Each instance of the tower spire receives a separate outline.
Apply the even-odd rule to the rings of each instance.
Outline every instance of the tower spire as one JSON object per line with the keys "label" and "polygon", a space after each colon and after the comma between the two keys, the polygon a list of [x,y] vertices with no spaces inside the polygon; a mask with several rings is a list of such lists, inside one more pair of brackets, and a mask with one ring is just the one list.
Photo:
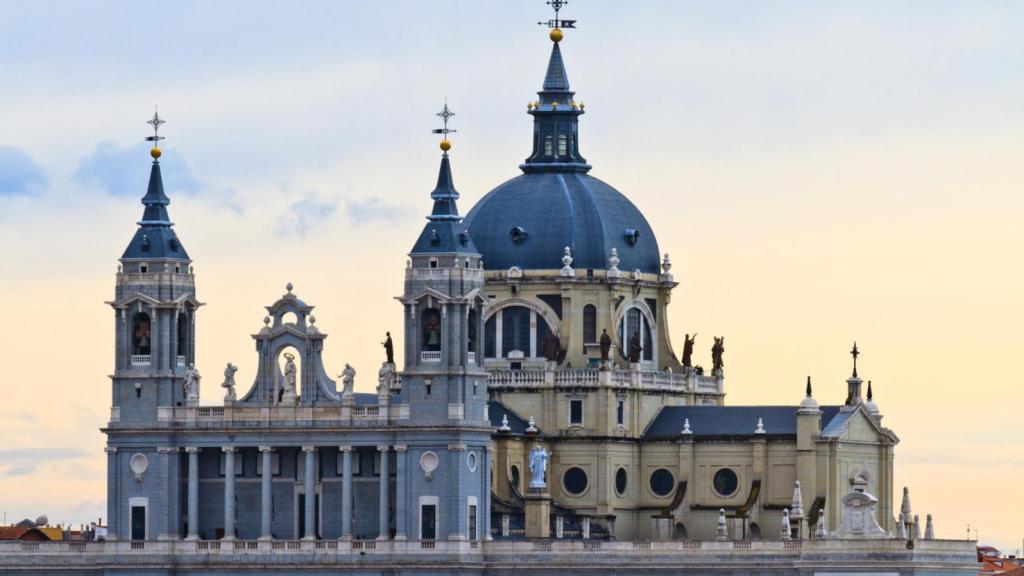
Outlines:
{"label": "tower spire", "polygon": [[152,118],[146,122],[153,128],[153,135],[145,137],[145,141],[154,143],[149,153],[153,160],[147,190],[140,202],[145,206],[142,219],[136,223],[139,227],[121,259],[145,260],[164,258],[178,260],[189,260],[188,256],[171,228],[174,224],[170,219],[167,208],[171,201],[164,190],[159,158],[163,155],[158,143],[166,138],[159,135],[159,128],[166,123],[155,110]]}
{"label": "tower spire", "polygon": [[442,119],[443,127],[431,131],[436,134],[442,134],[443,138],[439,145],[442,151],[442,158],[436,188],[430,193],[434,203],[432,212],[428,219],[434,222],[443,221],[450,221],[457,222],[461,220],[456,204],[459,194],[455,188],[451,171],[449,155],[451,144],[447,135],[458,131],[448,127],[449,120],[456,114],[449,109],[446,98],[443,109],[436,115]]}
{"label": "tower spire", "polygon": [[567,2],[563,0],[550,0],[546,3],[555,11],[555,18],[538,24],[546,25],[551,29],[549,37],[553,44],[539,98],[527,105],[528,113],[534,117],[534,141],[532,155],[519,167],[525,172],[588,172],[591,167],[579,153],[578,132],[578,117],[584,113],[584,104],[576,102],[569,83],[560,45],[564,35],[561,28],[574,28],[576,21],[560,19],[559,12]]}

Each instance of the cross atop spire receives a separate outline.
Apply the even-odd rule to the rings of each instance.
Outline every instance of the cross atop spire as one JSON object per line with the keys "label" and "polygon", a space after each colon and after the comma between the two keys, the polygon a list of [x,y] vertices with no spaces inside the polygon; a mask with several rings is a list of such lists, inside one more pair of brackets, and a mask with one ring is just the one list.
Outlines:
{"label": "cross atop spire", "polygon": [[153,143],[153,148],[151,151],[151,155],[156,162],[161,154],[159,146],[159,141],[165,139],[165,137],[159,136],[159,127],[166,122],[159,117],[157,110],[155,106],[153,118],[147,121],[146,123],[152,126],[154,132],[152,136],[147,136],[145,140]]}
{"label": "cross atop spire", "polygon": [[444,107],[436,116],[440,117],[443,123],[443,127],[439,129],[433,129],[431,133],[444,135],[440,146],[445,157],[452,144],[447,139],[447,134],[457,132],[457,130],[448,128],[448,123],[451,117],[452,117],[456,114],[450,110],[447,104],[447,99],[445,99]]}
{"label": "cross atop spire", "polygon": [[852,375],[855,379],[858,376],[857,371],[857,359],[860,354],[856,342],[854,342],[853,347],[850,353],[853,359],[853,371]]}

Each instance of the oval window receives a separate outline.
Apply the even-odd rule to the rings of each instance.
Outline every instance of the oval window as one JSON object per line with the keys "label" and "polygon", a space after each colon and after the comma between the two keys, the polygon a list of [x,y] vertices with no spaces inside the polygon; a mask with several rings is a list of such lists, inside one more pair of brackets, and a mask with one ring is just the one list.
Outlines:
{"label": "oval window", "polygon": [[467,465],[470,472],[475,472],[477,466],[477,462],[478,458],[476,452],[470,451],[467,456]]}
{"label": "oval window", "polygon": [[586,491],[588,484],[588,478],[586,472],[582,469],[578,467],[571,467],[563,474],[563,485],[566,491],[572,495],[581,495]]}
{"label": "oval window", "polygon": [[619,496],[623,496],[626,490],[627,486],[628,479],[627,474],[625,468],[619,468],[616,473],[615,478],[615,483],[616,491]]}
{"label": "oval window", "polygon": [[661,497],[665,497],[672,493],[674,486],[674,476],[669,470],[662,468],[654,471],[650,478],[650,487],[653,493]]}
{"label": "oval window", "polygon": [[724,498],[732,495],[737,491],[738,485],[738,478],[736,474],[733,470],[726,468],[722,468],[715,473],[713,480],[713,485],[716,493]]}

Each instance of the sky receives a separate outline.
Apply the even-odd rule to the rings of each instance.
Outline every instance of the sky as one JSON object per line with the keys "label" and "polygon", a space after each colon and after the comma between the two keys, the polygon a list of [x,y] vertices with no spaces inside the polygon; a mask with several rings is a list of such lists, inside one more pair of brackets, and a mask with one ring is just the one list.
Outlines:
{"label": "sky", "polygon": [[[984,542],[1018,554],[1024,538],[1024,432],[1019,414],[1024,403],[1024,274],[1020,262],[1024,209],[1024,4],[999,1],[802,2],[572,0],[562,14],[579,22],[562,43],[569,79],[585,109],[579,143],[596,176],[621,189],[647,216],[678,280],[668,318],[677,350],[684,332],[699,332],[698,355],[706,355],[711,335],[726,335],[727,404],[797,404],[810,374],[819,402],[843,402],[853,339],[861,349],[859,373],[871,381],[886,424],[897,433],[895,492],[909,485],[916,513],[933,513],[939,537],[966,538],[968,523]],[[57,522],[83,523],[106,515],[102,426],[108,421],[113,350],[112,298],[117,260],[134,232],[149,171],[146,123],[157,104],[163,119],[163,177],[176,230],[195,264],[199,300],[197,368],[204,374],[203,402],[220,403],[219,376],[228,360],[239,366],[238,383],[251,382],[257,363],[250,336],[288,282],[312,306],[327,340],[323,357],[332,374],[353,363],[357,390],[370,391],[385,329],[400,336],[403,264],[428,212],[439,156],[434,128],[445,97],[454,112],[452,164],[463,214],[491,188],[516,175],[530,149],[531,125],[525,106],[540,88],[551,43],[536,22],[550,16],[541,0],[413,2],[0,2],[0,256],[6,328],[1,331],[0,504],[9,522],[46,513]]]}

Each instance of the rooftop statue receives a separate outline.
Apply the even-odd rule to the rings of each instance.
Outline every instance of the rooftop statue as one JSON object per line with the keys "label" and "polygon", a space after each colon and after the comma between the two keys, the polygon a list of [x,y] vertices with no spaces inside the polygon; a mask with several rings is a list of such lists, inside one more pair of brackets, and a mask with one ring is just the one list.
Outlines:
{"label": "rooftop statue", "polygon": [[228,361],[224,373],[225,379],[221,386],[226,389],[224,400],[234,402],[236,398],[234,374],[238,371],[238,367]]}
{"label": "rooftop statue", "polygon": [[548,452],[538,443],[531,449],[529,463],[531,474],[530,488],[546,488],[546,477],[545,479],[547,464],[550,457]]}
{"label": "rooftop statue", "polygon": [[391,389],[395,376],[395,367],[393,363],[383,363],[378,372],[378,384],[377,391],[378,395],[387,395]]}
{"label": "rooftop statue", "polygon": [[199,399],[199,388],[201,377],[199,373],[195,368],[194,364],[190,364],[188,369],[185,374],[183,382],[184,393],[188,404],[198,403]]}
{"label": "rooftop statue", "polygon": [[718,371],[722,369],[724,365],[723,359],[724,349],[724,337],[714,337],[714,344],[712,348],[713,371]]}
{"label": "rooftop statue", "polygon": [[354,379],[356,372],[350,364],[346,363],[345,368],[339,376],[342,380],[343,386],[342,396],[349,396],[353,394],[354,390]]}
{"label": "rooftop statue", "polygon": [[641,362],[641,354],[644,349],[640,344],[638,335],[635,335],[631,340],[629,347],[629,352],[628,357],[630,364],[636,364]]}
{"label": "rooftop statue", "polygon": [[547,361],[552,362],[557,362],[561,350],[560,339],[557,333],[553,332],[549,332],[544,338],[542,346],[543,354]]}
{"label": "rooftop statue", "polygon": [[386,362],[389,364],[394,364],[394,351],[393,342],[391,337],[390,332],[386,332],[386,340],[382,344],[386,352]]}
{"label": "rooftop statue", "polygon": [[692,357],[696,335],[696,332],[692,337],[688,334],[685,335],[685,339],[683,351],[682,365],[687,368],[692,367]]}
{"label": "rooftop statue", "polygon": [[612,343],[611,337],[607,334],[607,330],[604,329],[600,338],[600,349],[602,365],[604,365],[609,362],[609,356]]}

